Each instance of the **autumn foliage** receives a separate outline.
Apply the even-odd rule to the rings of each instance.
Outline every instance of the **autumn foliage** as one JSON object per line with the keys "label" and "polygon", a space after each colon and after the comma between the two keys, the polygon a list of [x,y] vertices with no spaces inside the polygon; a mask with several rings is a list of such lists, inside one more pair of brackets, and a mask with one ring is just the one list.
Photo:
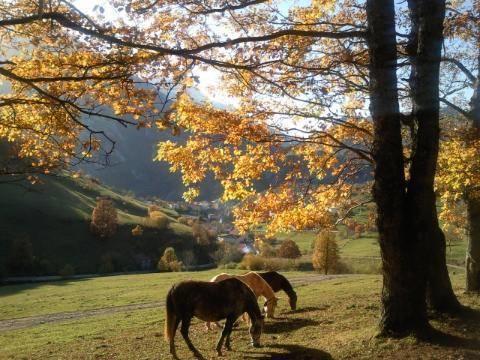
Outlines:
{"label": "autumn foliage", "polygon": [[175,272],[181,271],[183,265],[181,261],[180,260],[179,262],[174,249],[175,248],[169,247],[165,249],[163,254],[158,263],[157,267],[159,271],[166,272],[170,271]]}
{"label": "autumn foliage", "polygon": [[326,231],[322,231],[317,237],[315,241],[314,249],[312,258],[312,262],[314,269],[318,271],[322,271],[326,274],[331,273],[335,271],[338,265],[339,259],[339,252],[337,243],[335,237],[333,233]]}
{"label": "autumn foliage", "polygon": [[288,239],[287,239],[283,241],[278,249],[277,254],[280,257],[284,258],[295,259],[301,257],[301,253],[299,248],[295,241]]}
{"label": "autumn foliage", "polygon": [[117,232],[118,223],[117,212],[113,204],[112,200],[106,197],[101,197],[97,199],[97,203],[92,213],[92,220],[91,218],[90,228],[92,232],[101,238],[105,238],[113,236]]}

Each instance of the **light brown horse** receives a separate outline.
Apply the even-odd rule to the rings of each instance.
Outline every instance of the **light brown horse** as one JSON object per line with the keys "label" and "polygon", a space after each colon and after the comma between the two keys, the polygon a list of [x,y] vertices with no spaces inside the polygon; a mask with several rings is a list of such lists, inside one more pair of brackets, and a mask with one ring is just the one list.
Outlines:
{"label": "light brown horse", "polygon": [[[278,300],[274,292],[267,282],[260,276],[255,272],[249,272],[242,275],[234,275],[223,273],[217,275],[210,280],[212,282],[218,282],[227,279],[231,278],[235,278],[240,280],[251,288],[257,299],[261,296],[265,298],[266,300],[264,304],[264,310],[266,313],[268,318],[274,318],[275,307],[276,307]],[[206,326],[209,330],[211,329],[209,321]],[[215,324],[220,327],[219,323]]]}
{"label": "light brown horse", "polygon": [[188,332],[191,320],[193,316],[205,321],[218,321],[222,319],[227,319],[216,348],[218,355],[223,356],[221,351],[224,339],[226,350],[231,350],[230,337],[234,323],[239,316],[246,312],[249,316],[252,322],[249,330],[253,347],[260,347],[260,338],[263,328],[264,317],[262,315],[255,295],[249,287],[237,279],[228,279],[220,282],[184,281],[173,285],[169,291],[166,300],[165,337],[170,346],[170,352],[174,358],[177,359],[174,342],[175,333],[181,321],[181,333],[189,348],[198,359],[204,359],[200,352],[195,348],[188,336]]}

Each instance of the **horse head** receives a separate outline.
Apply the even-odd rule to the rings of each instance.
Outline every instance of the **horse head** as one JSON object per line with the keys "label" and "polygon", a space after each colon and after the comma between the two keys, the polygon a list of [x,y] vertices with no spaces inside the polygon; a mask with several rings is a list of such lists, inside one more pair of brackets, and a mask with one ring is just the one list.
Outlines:
{"label": "horse head", "polygon": [[249,331],[251,338],[251,343],[253,347],[260,347],[260,338],[263,330],[264,322],[264,317],[262,314],[259,318],[252,319],[250,329],[249,327]]}
{"label": "horse head", "polygon": [[268,318],[274,318],[274,314],[279,298],[278,298],[274,296],[273,297],[267,300],[264,304],[264,311],[267,315]]}

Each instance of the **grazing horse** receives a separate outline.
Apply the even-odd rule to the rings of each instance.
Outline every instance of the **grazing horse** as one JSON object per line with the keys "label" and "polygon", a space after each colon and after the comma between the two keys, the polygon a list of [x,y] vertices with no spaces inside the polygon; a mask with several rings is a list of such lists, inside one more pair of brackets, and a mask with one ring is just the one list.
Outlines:
{"label": "grazing horse", "polygon": [[[264,310],[266,313],[266,317],[270,318],[274,318],[274,313],[278,300],[275,296],[273,291],[266,281],[255,272],[249,272],[242,275],[233,275],[222,273],[214,277],[209,281],[214,282],[218,282],[226,279],[233,278],[239,279],[251,288],[257,298],[263,296],[266,300],[264,304]],[[210,324],[211,323],[207,322],[206,327],[210,330]],[[219,323],[215,324],[219,327]]]}
{"label": "grazing horse", "polygon": [[282,275],[275,271],[270,271],[268,272],[258,273],[270,286],[274,292],[278,292],[282,290],[288,295],[289,299],[289,303],[292,310],[296,310],[297,300],[297,295],[289,281]]}
{"label": "grazing horse", "polygon": [[193,316],[205,321],[218,321],[222,319],[227,319],[216,348],[218,355],[223,356],[221,351],[224,339],[226,350],[231,350],[230,343],[230,337],[234,323],[239,316],[246,311],[252,320],[249,330],[253,347],[260,347],[260,338],[263,328],[264,319],[259,308],[255,295],[249,287],[237,279],[229,279],[224,281],[214,283],[201,281],[183,281],[172,286],[167,295],[166,304],[165,338],[169,342],[171,355],[177,360],[174,342],[175,333],[181,321],[181,333],[189,348],[198,359],[205,359],[193,345],[188,334],[190,323]]}

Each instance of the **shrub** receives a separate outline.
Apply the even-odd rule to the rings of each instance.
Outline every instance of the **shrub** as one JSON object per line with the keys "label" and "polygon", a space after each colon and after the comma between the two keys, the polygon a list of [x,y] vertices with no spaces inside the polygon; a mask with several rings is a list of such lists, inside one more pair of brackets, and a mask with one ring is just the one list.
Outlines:
{"label": "shrub", "polygon": [[241,269],[255,271],[261,270],[265,269],[265,260],[263,257],[251,254],[246,254],[243,258],[241,262],[238,267]]}
{"label": "shrub", "polygon": [[183,216],[182,216],[178,218],[178,222],[185,225],[189,225],[190,218]]}
{"label": "shrub", "polygon": [[270,271],[286,270],[290,271],[297,270],[311,270],[311,263],[301,262],[293,259],[279,258],[266,258],[261,256],[250,254],[244,256],[242,262],[238,266],[239,269],[257,271],[261,270]]}
{"label": "shrub", "polygon": [[182,267],[183,265],[181,261],[178,261],[174,248],[170,247],[169,247],[165,249],[165,250],[162,257],[160,259],[157,266],[158,270],[162,272],[173,271],[173,272],[182,271]]}
{"label": "shrub", "polygon": [[150,205],[148,208],[148,217],[151,217],[153,212],[161,212],[161,208],[155,205]]}
{"label": "shrub", "polygon": [[355,238],[360,238],[362,234],[364,231],[364,225],[360,224],[356,224],[355,227],[354,231],[355,235]]}
{"label": "shrub", "polygon": [[258,251],[261,256],[266,257],[275,257],[277,254],[273,246],[274,241],[276,240],[273,238],[268,238],[264,236],[261,235],[256,237],[255,242],[255,247]]}
{"label": "shrub", "polygon": [[117,211],[116,210],[111,199],[104,197],[100,197],[97,199],[97,203],[92,213],[92,218],[90,228],[93,233],[101,238],[105,238],[113,236],[116,233],[118,225]]}
{"label": "shrub", "polygon": [[327,231],[323,231],[317,236],[316,240],[313,254],[312,259],[312,264],[315,270],[320,271],[324,271],[325,274],[336,271],[337,266],[339,261],[339,252],[337,243],[335,237],[332,233]]}
{"label": "shrub", "polygon": [[162,230],[166,229],[169,223],[169,218],[163,213],[159,211],[151,211],[146,219],[145,217],[145,226],[155,228]]}
{"label": "shrub", "polygon": [[122,268],[121,259],[119,254],[114,252],[107,252],[106,254],[102,255],[101,259],[101,263],[99,269],[99,273],[106,274],[111,273],[122,270]]}
{"label": "shrub", "polygon": [[7,260],[7,269],[10,274],[21,275],[27,275],[32,273],[33,267],[35,259],[33,252],[32,244],[31,243],[26,236],[18,236],[13,242]]}
{"label": "shrub", "polygon": [[239,250],[237,245],[226,243],[220,245],[218,250],[214,253],[214,258],[217,263],[218,264],[239,263],[244,256],[243,252]]}
{"label": "shrub", "polygon": [[113,273],[115,270],[113,263],[110,258],[109,260],[103,260],[99,268],[99,273],[104,274],[106,274]]}
{"label": "shrub", "polygon": [[297,244],[292,240],[288,239],[285,239],[281,244],[277,252],[278,257],[293,259],[301,257],[301,253],[299,248]]}
{"label": "shrub", "polygon": [[201,224],[197,222],[192,225],[192,233],[193,237],[199,245],[203,245],[207,246],[212,244],[215,240],[217,234],[213,231],[209,231],[206,227]]}
{"label": "shrub", "polygon": [[75,271],[74,267],[70,264],[67,264],[59,271],[59,275],[64,278],[73,277],[71,276],[75,275]]}
{"label": "shrub", "polygon": [[132,236],[142,236],[143,234],[143,228],[139,225],[136,226],[136,227],[132,229]]}

